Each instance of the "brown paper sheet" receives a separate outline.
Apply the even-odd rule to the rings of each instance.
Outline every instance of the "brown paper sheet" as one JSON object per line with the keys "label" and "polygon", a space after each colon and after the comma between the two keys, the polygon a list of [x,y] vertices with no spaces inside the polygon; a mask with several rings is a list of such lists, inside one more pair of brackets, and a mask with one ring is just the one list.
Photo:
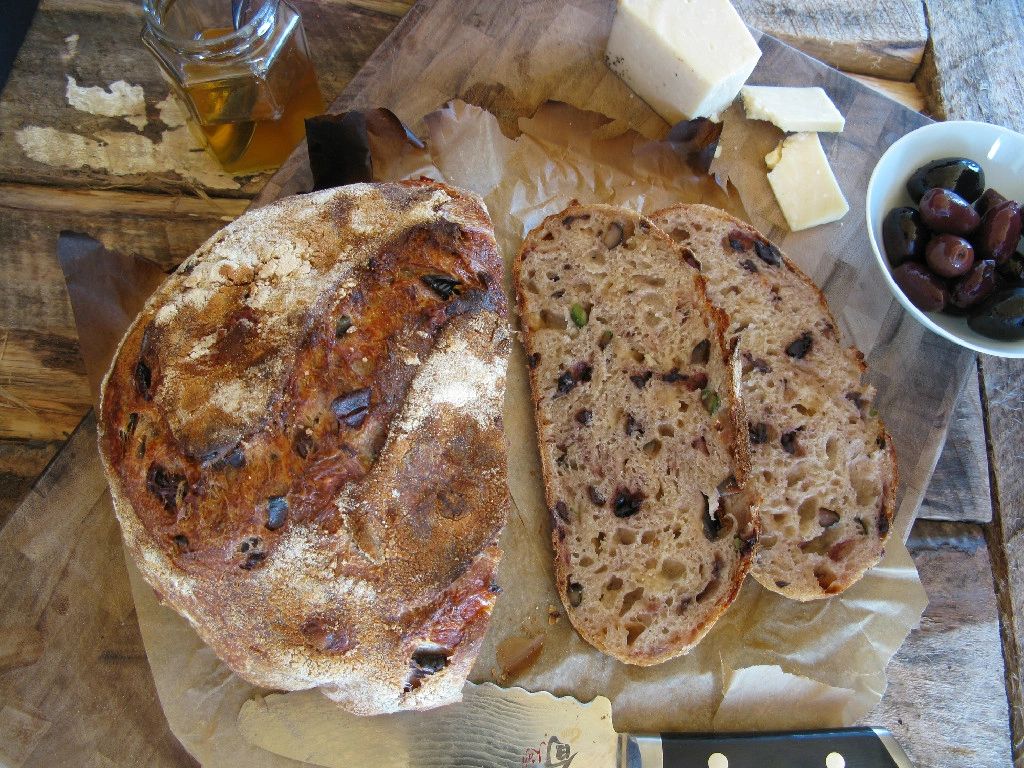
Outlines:
{"label": "brown paper sheet", "polygon": [[[502,541],[505,552],[499,575],[504,590],[471,679],[571,695],[585,702],[601,695],[611,699],[616,729],[640,731],[806,727],[850,724],[868,712],[885,690],[885,666],[922,614],[927,601],[912,561],[899,536],[894,536],[884,561],[843,596],[809,604],[790,602],[748,580],[735,603],[704,641],[687,656],[652,668],[631,668],[597,652],[578,637],[564,617],[552,581],[551,551],[522,349],[517,344],[510,362],[504,419],[510,447],[509,476],[513,507]],[[511,261],[525,232],[572,200],[610,202],[650,211],[676,201],[706,201],[746,217],[744,207],[724,178],[727,172],[757,222],[770,221],[758,196],[749,193],[757,175],[736,166],[716,168],[725,187],[688,167],[684,146],[652,142],[600,116],[559,104],[544,105],[533,118],[521,120],[517,139],[505,137],[492,114],[457,101],[425,118],[427,152],[383,136],[373,141],[375,174],[380,180],[425,173],[476,191],[486,200],[507,263]],[[359,719],[309,692],[271,696],[246,710],[243,739],[237,716],[243,703],[264,693],[236,678],[200,641],[184,619],[160,605],[132,568],[138,616],[158,692],[173,732],[204,765],[299,765],[287,757],[316,760],[310,753],[295,754],[293,744],[324,743],[323,727],[337,729],[336,739],[359,733],[351,748],[382,765],[378,746],[399,730],[411,740],[428,722],[408,714]],[[110,326],[95,325],[78,306],[138,305],[87,269],[68,274],[81,335],[111,332]],[[765,227],[805,266],[805,234],[834,244],[862,230],[853,210],[842,224],[782,237],[776,227]],[[537,661],[512,679],[502,674],[497,650],[509,638],[543,639]],[[840,312],[845,333],[871,352],[878,329],[861,329],[857,315]],[[723,144],[743,148],[747,129],[741,121],[724,124]],[[923,489],[932,468],[913,465],[920,450],[911,452],[911,482]],[[908,528],[917,503],[901,506],[896,530]],[[273,723],[288,722],[291,739],[273,739]],[[102,370],[107,361],[92,358],[86,366]],[[857,283],[853,293],[882,290]],[[433,717],[457,717],[457,708],[451,708]],[[320,718],[303,716],[312,707],[323,710]],[[113,349],[107,343],[88,349]]]}

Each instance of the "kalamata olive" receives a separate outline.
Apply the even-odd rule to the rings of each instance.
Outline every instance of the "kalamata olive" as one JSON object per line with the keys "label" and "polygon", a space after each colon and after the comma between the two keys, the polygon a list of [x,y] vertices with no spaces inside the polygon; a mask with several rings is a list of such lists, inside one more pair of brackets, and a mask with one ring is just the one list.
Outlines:
{"label": "kalamata olive", "polygon": [[1024,254],[1018,251],[1007,259],[1002,265],[997,266],[997,278],[1001,285],[1007,287],[1024,287]]}
{"label": "kalamata olive", "polygon": [[892,274],[896,283],[911,302],[922,311],[930,312],[942,310],[949,299],[947,290],[943,282],[930,272],[922,265],[916,262],[907,262],[893,270]]}
{"label": "kalamata olive", "polygon": [[996,293],[973,312],[968,319],[968,325],[978,333],[1000,340],[1024,340],[1024,287],[1018,287]]}
{"label": "kalamata olive", "polygon": [[882,231],[884,250],[891,264],[895,267],[909,260],[919,260],[923,258],[930,233],[924,225],[918,211],[910,206],[891,209],[883,221]]}
{"label": "kalamata olive", "polygon": [[995,262],[991,260],[984,260],[975,264],[971,271],[954,285],[950,295],[950,302],[956,307],[963,309],[976,305],[992,294],[996,286],[995,271]]}
{"label": "kalamata olive", "polygon": [[978,228],[981,218],[975,209],[963,198],[951,191],[943,188],[934,188],[927,191],[920,201],[920,213],[923,223],[933,231],[963,236],[969,234]]}
{"label": "kalamata olive", "polygon": [[973,239],[978,258],[994,260],[998,264],[1004,263],[1016,249],[1021,235],[1021,209],[1018,203],[1009,200],[987,211]]}
{"label": "kalamata olive", "polygon": [[1008,200],[995,189],[989,188],[974,202],[974,206],[978,213],[983,216],[989,210],[1002,203]]}
{"label": "kalamata olive", "polygon": [[907,183],[907,190],[914,202],[919,202],[927,190],[934,188],[943,188],[951,190],[968,201],[973,201],[980,197],[985,187],[984,172],[975,161],[965,158],[951,157],[932,161],[916,170]]}
{"label": "kalamata olive", "polygon": [[947,234],[941,234],[931,239],[926,248],[926,262],[929,268],[940,277],[952,278],[962,276],[970,270],[974,262],[974,248],[968,241],[955,235]]}

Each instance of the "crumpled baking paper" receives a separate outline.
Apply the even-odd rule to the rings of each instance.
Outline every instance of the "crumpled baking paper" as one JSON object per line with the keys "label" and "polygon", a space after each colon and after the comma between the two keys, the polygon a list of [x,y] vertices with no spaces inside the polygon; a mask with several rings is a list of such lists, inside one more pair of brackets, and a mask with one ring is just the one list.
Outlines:
{"label": "crumpled baking paper", "polygon": [[[552,577],[552,556],[522,347],[516,345],[510,361],[505,409],[512,509],[501,543],[505,551],[498,577],[503,590],[471,679],[590,700],[602,695],[611,701],[615,728],[634,732],[830,727],[852,723],[869,711],[885,690],[885,666],[922,615],[927,599],[899,533],[907,531],[946,432],[934,415],[956,396],[957,384],[916,393],[926,400],[898,418],[895,432],[906,489],[885,560],[842,596],[805,604],[789,601],[747,580],[736,601],[710,633],[689,655],[654,667],[630,667],[600,653],[579,638],[563,615]],[[571,201],[616,203],[649,212],[674,202],[707,202],[758,223],[818,279],[842,253],[866,247],[866,235],[854,209],[843,223],[789,235],[772,222],[782,215],[755,192],[762,173],[752,159],[769,140],[763,127],[730,113],[725,122],[713,176],[703,172],[708,150],[688,141],[652,141],[600,115],[555,102],[543,105],[532,118],[519,119],[520,136],[506,137],[493,114],[456,101],[424,118],[422,145],[384,129],[370,139],[374,176],[380,180],[426,175],[473,190],[486,200],[506,262],[511,262],[525,233]],[[315,691],[270,695],[238,679],[201,642],[183,618],[158,603],[152,591],[131,568],[139,622],[162,705],[174,734],[204,766],[338,764],[337,743],[350,749],[349,764],[400,765],[379,748],[399,733],[410,743],[441,719],[458,717],[458,707],[442,708],[426,719],[414,713],[363,718],[348,715]],[[879,318],[850,310],[879,304],[883,289],[869,274],[858,272],[844,282],[837,312],[846,338],[857,341],[872,360],[912,356],[911,372],[939,363],[944,347],[907,346],[907,333],[879,334]],[[125,301],[81,270],[73,279],[80,334],[90,333],[88,304]],[[887,422],[886,393],[902,384],[889,365],[880,382],[880,407]],[[332,754],[318,756],[311,744],[334,744]],[[86,365],[103,370],[107,361],[92,359]],[[532,647],[531,658],[520,658],[523,645]],[[287,723],[288,739],[273,737]]]}

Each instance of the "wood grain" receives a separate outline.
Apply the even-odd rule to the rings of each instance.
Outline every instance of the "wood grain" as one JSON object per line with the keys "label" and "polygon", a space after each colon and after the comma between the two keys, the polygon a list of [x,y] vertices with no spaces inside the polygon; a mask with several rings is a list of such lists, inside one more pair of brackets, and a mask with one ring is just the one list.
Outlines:
{"label": "wood grain", "polygon": [[[951,0],[926,0],[932,36],[918,80],[932,110],[942,118],[983,120],[1024,132],[1024,47],[1019,43],[1024,36],[1024,2],[1017,0],[989,3],[956,3]],[[1010,698],[1014,763],[1024,767],[1024,696],[1022,690],[1024,647],[1024,520],[1024,362],[981,356],[979,361],[984,409],[987,417],[990,478],[994,503],[993,524],[987,533],[992,554],[997,597],[1000,606],[1008,694]]]}
{"label": "wood grain", "polygon": [[919,521],[907,542],[930,600],[918,630],[913,631],[888,667],[889,687],[880,703],[862,723],[887,726],[907,750],[916,768],[974,768],[1004,766],[1010,762],[1010,745],[997,607],[992,588],[992,572],[983,531],[976,525]]}
{"label": "wood grain", "polygon": [[0,530],[0,702],[0,762],[7,766],[185,766],[193,763],[168,730],[152,682],[134,613],[116,522],[101,501],[108,492],[96,450],[95,420],[90,415],[73,434],[62,452],[25,501]]}
{"label": "wood grain", "polygon": [[927,114],[925,98],[920,89],[916,83],[888,79],[846,71],[848,75],[860,82],[878,91],[909,108]]}
{"label": "wood grain", "polygon": [[747,23],[784,41],[838,69],[900,81],[911,81],[921,61],[928,37],[928,29],[922,4],[919,0],[865,0],[861,3],[841,0],[735,0],[734,5]]}
{"label": "wood grain", "polygon": [[[157,157],[160,144],[172,129],[161,120],[158,105],[167,98],[168,90],[152,57],[140,42],[141,10],[136,0],[54,0],[43,2],[16,60],[14,70],[0,100],[0,181],[94,188],[122,188],[176,194],[194,194],[196,190],[217,196],[248,197],[261,187],[269,174],[236,178],[229,188],[179,174],[173,158],[147,173],[111,173],[110,163],[97,161],[100,167],[65,167],[29,158],[19,141],[19,131],[31,127],[53,128],[72,136],[92,138],[102,131],[152,140],[139,150],[143,155]],[[394,25],[407,2],[358,2],[295,0],[304,20],[322,93],[328,101],[334,98]],[[142,132],[119,117],[103,117],[73,109],[64,97],[69,75],[81,86],[106,86],[120,79],[144,88],[148,123]],[[121,158],[124,153],[119,142],[110,142],[109,151]],[[72,58],[67,37],[77,34],[76,53]],[[58,138],[56,152],[62,143],[70,148],[67,138]]]}
{"label": "wood grain", "polygon": [[91,234],[112,249],[141,256],[167,268],[176,265],[226,222],[239,214],[248,201],[227,199],[206,200],[187,196],[88,190],[71,190],[31,185],[0,184],[0,273],[4,287],[0,292],[0,522],[21,501],[31,484],[84,415],[92,402],[78,350],[77,332],[55,251],[59,231],[67,228]]}
{"label": "wood grain", "polygon": [[987,445],[985,441],[983,410],[979,389],[976,380],[968,381],[956,404],[950,423],[947,439],[922,503],[918,516],[922,519],[956,521],[991,522],[993,513],[989,480]]}
{"label": "wood grain", "polygon": [[958,2],[954,0],[924,0],[930,24],[930,39],[922,67],[916,78],[932,113],[953,119],[974,119],[992,122],[1024,132],[1024,44],[1024,0],[1000,0],[996,2]]}

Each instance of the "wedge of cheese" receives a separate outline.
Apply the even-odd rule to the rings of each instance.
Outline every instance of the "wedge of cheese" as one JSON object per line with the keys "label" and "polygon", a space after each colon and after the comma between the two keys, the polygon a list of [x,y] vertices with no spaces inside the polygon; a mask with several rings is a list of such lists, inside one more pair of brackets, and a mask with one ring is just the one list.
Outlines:
{"label": "wedge of cheese", "polygon": [[821,87],[811,87],[744,86],[741,90],[745,114],[750,119],[770,121],[785,132],[841,132],[845,125],[845,119]]}
{"label": "wedge of cheese", "polygon": [[766,176],[791,230],[796,231],[839,220],[848,212],[849,206],[836,179],[816,133],[797,133],[783,140],[765,159],[770,171]]}
{"label": "wedge of cheese", "polygon": [[673,123],[696,117],[714,117],[731,104],[760,58],[761,52],[746,26],[728,0],[619,0],[606,51],[606,60],[610,68],[636,93],[667,121]]}

